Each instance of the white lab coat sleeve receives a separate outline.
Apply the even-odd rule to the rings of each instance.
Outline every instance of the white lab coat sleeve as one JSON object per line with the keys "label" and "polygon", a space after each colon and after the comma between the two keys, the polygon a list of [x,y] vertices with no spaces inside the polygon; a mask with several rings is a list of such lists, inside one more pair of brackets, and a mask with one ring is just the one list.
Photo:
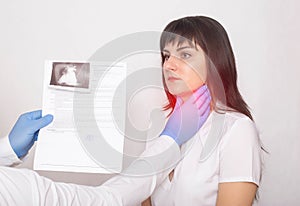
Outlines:
{"label": "white lab coat sleeve", "polygon": [[122,205],[127,206],[132,206],[139,205],[152,194],[155,188],[161,184],[176,165],[181,158],[180,149],[173,139],[167,136],[162,136],[157,139],[155,143],[145,150],[145,152],[126,169],[122,173],[122,175],[118,175],[110,179],[102,185],[110,187],[109,188],[113,191],[120,195],[122,201]]}
{"label": "white lab coat sleeve", "polygon": [[10,166],[14,164],[18,164],[22,162],[17,156],[14,151],[10,144],[8,136],[4,136],[6,137],[0,138],[0,165],[5,166]]}
{"label": "white lab coat sleeve", "polygon": [[[124,175],[118,175],[112,178],[101,186],[97,187],[86,186],[71,184],[54,182],[47,178],[39,176],[36,172],[26,169],[18,169],[6,167],[0,167],[0,205],[41,205],[45,206],[52,205],[97,205],[104,206],[111,205],[115,206],[128,205],[132,206],[141,202],[152,193],[156,185],[160,184],[167,176],[170,170],[174,168],[180,156],[180,151],[178,146],[170,137],[162,136],[155,144],[144,152],[145,157],[140,158],[133,162],[131,166],[124,171]],[[150,159],[146,157],[150,155]],[[131,176],[125,175],[132,174]]]}
{"label": "white lab coat sleeve", "polygon": [[75,205],[92,205],[103,206],[114,205],[116,206],[121,205],[121,198],[115,193],[110,192],[110,188],[102,186],[96,187],[54,182],[47,178],[39,176],[36,172],[26,169],[18,169],[6,167],[0,167],[0,205],[27,205],[36,206],[41,205],[45,206],[52,205],[62,206]]}

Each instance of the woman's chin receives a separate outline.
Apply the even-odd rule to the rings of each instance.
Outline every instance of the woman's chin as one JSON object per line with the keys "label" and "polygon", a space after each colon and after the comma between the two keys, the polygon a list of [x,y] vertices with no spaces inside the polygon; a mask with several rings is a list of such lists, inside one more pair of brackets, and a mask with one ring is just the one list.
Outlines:
{"label": "woman's chin", "polygon": [[192,95],[192,91],[171,91],[169,90],[170,93],[175,96],[180,98],[185,101],[186,100]]}

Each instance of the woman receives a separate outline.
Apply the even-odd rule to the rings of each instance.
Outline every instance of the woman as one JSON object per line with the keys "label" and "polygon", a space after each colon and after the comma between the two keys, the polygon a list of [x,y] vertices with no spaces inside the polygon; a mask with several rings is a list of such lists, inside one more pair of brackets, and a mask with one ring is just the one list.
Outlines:
{"label": "woman", "polygon": [[[173,110],[176,100],[179,96],[184,100],[188,98],[191,92],[205,83],[208,87],[212,97],[211,106],[212,110],[208,120],[194,137],[195,141],[190,150],[162,184],[158,186],[149,199],[142,204],[146,206],[151,204],[156,206],[163,205],[244,205],[252,205],[261,178],[261,147],[258,135],[250,112],[237,87],[237,72],[233,52],[226,32],[220,23],[210,18],[202,16],[182,18],[171,22],[166,27],[161,37],[160,45],[163,69],[163,81],[169,104],[164,108]],[[211,153],[207,156],[205,160],[201,159],[201,153],[209,140],[209,131],[214,123],[213,118],[221,113],[224,117],[222,130],[219,136],[219,142]]]}

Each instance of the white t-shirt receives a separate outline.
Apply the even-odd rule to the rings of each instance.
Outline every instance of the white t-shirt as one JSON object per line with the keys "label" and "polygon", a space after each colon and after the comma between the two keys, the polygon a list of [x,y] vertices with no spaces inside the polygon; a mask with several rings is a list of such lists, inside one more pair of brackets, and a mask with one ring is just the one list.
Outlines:
{"label": "white t-shirt", "polygon": [[[174,171],[174,175],[171,181],[167,178],[156,188],[151,197],[152,206],[159,206],[176,205],[180,206],[185,205],[194,206],[192,205],[211,206],[216,204],[218,188],[218,183],[229,182],[252,182],[259,186],[261,171],[261,147],[258,134],[254,123],[246,116],[240,113],[231,112],[221,115],[213,111],[208,119],[196,135],[181,147],[181,153],[185,152],[185,157],[179,162]],[[221,128],[218,135],[209,134],[218,127]],[[207,140],[215,138],[213,142]],[[205,149],[206,155],[202,156]],[[206,150],[210,146],[210,152]],[[217,135],[218,138],[212,137]]]}

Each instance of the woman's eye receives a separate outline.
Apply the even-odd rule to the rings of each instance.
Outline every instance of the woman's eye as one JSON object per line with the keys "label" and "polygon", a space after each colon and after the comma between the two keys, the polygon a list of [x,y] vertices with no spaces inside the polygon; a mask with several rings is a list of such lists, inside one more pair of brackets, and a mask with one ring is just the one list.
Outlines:
{"label": "woman's eye", "polygon": [[163,56],[165,61],[169,59],[169,55],[168,54],[164,54]]}
{"label": "woman's eye", "polygon": [[182,53],[181,56],[183,59],[187,59],[187,58],[191,57],[191,54],[187,53]]}

